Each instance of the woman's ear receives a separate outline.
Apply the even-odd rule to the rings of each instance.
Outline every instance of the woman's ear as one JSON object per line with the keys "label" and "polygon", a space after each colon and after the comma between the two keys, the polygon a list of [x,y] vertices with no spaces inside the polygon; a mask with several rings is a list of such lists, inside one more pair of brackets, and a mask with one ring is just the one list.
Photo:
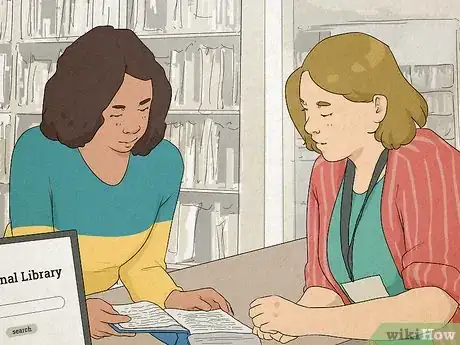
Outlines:
{"label": "woman's ear", "polygon": [[376,117],[375,122],[381,122],[384,118],[387,112],[388,103],[387,98],[383,95],[376,95],[373,97],[373,101],[375,112]]}

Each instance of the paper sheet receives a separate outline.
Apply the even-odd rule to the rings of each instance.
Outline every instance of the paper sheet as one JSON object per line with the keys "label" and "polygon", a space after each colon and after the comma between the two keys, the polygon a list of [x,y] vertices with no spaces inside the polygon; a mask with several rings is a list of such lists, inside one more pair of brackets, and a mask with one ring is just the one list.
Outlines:
{"label": "paper sheet", "polygon": [[207,311],[188,311],[173,309],[167,309],[166,311],[183,326],[189,330],[191,334],[218,333],[252,333],[252,330],[228,314],[221,310]]}
{"label": "paper sheet", "polygon": [[137,302],[137,303],[121,305],[114,305],[113,308],[122,315],[127,315],[132,319],[128,322],[118,324],[119,328],[126,329],[140,330],[155,329],[168,328],[172,326],[180,326],[173,318],[156,305],[148,302]]}

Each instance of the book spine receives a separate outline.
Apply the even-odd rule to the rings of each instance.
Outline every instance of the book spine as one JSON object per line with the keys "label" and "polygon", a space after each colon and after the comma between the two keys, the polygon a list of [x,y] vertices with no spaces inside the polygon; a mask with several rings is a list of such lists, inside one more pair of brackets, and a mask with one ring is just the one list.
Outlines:
{"label": "book spine", "polygon": [[226,151],[226,188],[229,189],[233,189],[235,184],[234,174],[235,168],[235,160],[234,149],[232,148],[227,148]]}
{"label": "book spine", "polygon": [[0,104],[1,104],[5,103],[6,97],[6,93],[4,81],[5,81],[5,76],[7,69],[7,65],[6,63],[7,59],[7,55],[3,53],[0,53]]}
{"label": "book spine", "polygon": [[221,206],[219,202],[214,202],[214,209],[211,214],[211,260],[216,260],[221,257],[220,252],[221,247],[219,243],[221,239],[220,230],[222,220],[221,217]]}
{"label": "book spine", "polygon": [[167,251],[165,259],[165,263],[174,263],[178,262],[178,251],[179,249],[178,244],[179,238],[180,216],[180,210],[181,208],[179,200],[175,209],[174,216],[172,221],[171,230],[169,238]]}

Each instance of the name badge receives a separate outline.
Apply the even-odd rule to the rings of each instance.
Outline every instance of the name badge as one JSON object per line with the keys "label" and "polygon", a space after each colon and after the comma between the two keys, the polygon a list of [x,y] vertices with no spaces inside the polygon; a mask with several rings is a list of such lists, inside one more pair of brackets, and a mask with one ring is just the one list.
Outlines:
{"label": "name badge", "polygon": [[389,297],[389,295],[384,285],[380,275],[373,276],[364,278],[350,282],[342,284],[342,286],[350,298],[355,302],[362,302],[378,298]]}

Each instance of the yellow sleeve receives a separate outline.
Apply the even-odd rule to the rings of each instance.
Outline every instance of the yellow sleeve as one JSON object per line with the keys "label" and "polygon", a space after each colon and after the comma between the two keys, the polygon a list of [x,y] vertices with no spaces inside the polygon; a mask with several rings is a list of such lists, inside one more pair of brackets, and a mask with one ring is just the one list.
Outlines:
{"label": "yellow sleeve", "polygon": [[166,270],[165,258],[172,221],[164,221],[154,224],[146,241],[142,247],[129,261],[122,265],[119,272],[121,280],[127,289],[131,297],[134,302],[144,300],[152,302],[163,308],[166,299],[173,290],[183,290],[176,285]]}
{"label": "yellow sleeve", "polygon": [[9,237],[27,235],[46,233],[53,232],[56,230],[52,227],[48,226],[30,226],[16,227],[13,229],[11,228],[11,224],[8,224],[6,228],[4,233],[4,237]]}

